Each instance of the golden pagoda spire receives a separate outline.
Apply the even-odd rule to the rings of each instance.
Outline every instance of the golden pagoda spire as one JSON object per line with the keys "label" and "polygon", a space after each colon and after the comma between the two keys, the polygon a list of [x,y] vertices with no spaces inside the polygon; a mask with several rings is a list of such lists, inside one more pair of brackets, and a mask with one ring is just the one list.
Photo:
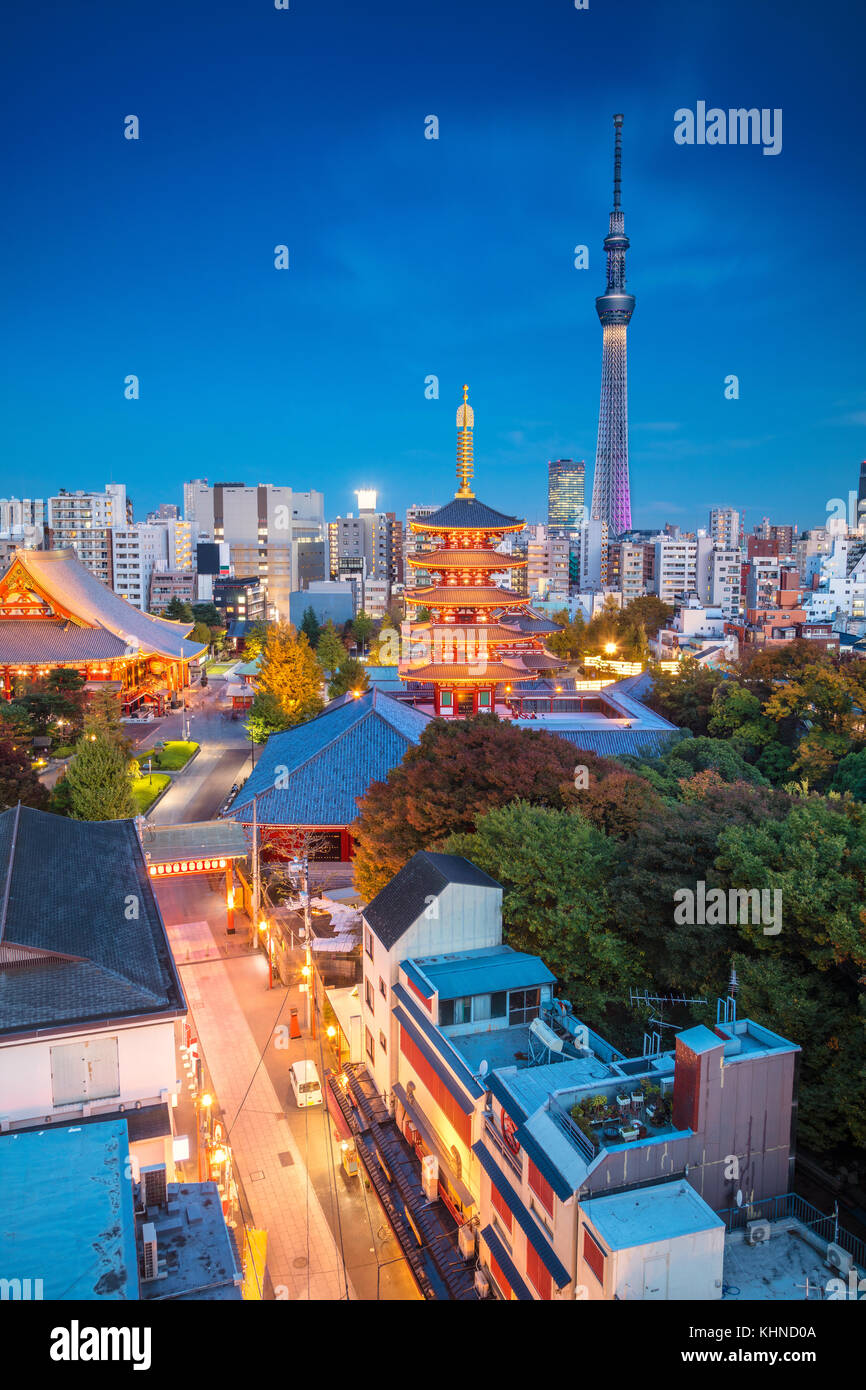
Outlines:
{"label": "golden pagoda spire", "polygon": [[458,407],[456,422],[459,431],[457,447],[457,478],[460,485],[454,496],[460,498],[473,498],[474,494],[469,486],[473,475],[473,444],[474,412],[468,402],[468,385],[463,386],[463,403]]}

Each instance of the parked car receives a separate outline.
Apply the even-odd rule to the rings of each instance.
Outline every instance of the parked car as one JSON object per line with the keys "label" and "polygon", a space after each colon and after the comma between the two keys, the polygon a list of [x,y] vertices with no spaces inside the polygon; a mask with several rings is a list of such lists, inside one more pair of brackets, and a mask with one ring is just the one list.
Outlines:
{"label": "parked car", "polygon": [[290,1080],[296,1103],[299,1108],[323,1104],[323,1099],[321,1085],[315,1064],[311,1060],[305,1059],[294,1062],[289,1069]]}

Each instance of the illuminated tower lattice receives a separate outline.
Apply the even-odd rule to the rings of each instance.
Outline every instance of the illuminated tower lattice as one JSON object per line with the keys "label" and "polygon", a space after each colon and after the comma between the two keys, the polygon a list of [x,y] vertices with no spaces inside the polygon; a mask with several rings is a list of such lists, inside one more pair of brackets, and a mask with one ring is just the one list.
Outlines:
{"label": "illuminated tower lattice", "polygon": [[635,304],[634,296],[626,293],[625,256],[630,243],[624,231],[624,214],[620,206],[622,113],[614,116],[615,135],[614,199],[609,221],[609,233],[604,242],[607,259],[607,285],[605,293],[596,299],[596,307],[603,331],[603,354],[598,436],[591,513],[592,520],[607,521],[611,538],[631,529],[628,456],[627,379],[627,329]]}

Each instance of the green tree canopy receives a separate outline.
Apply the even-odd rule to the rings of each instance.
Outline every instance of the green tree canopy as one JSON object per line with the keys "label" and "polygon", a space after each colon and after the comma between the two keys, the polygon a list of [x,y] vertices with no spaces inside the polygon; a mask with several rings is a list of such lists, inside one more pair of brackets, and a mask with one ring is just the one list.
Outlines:
{"label": "green tree canopy", "polygon": [[306,635],[311,647],[315,647],[319,639],[321,628],[312,606],[308,605],[304,612],[300,628],[300,631]]}
{"label": "green tree canopy", "polygon": [[609,1006],[621,1004],[630,984],[640,983],[640,956],[626,933],[612,934],[609,923],[615,909],[607,889],[619,857],[619,848],[578,813],[530,804],[520,800],[490,810],[478,820],[474,833],[454,834],[444,844],[445,853],[462,855],[503,885],[503,920],[506,942],[516,949],[540,955],[574,1005],[580,1017],[594,1027],[603,1027]]}
{"label": "green tree canopy", "polygon": [[213,602],[206,602],[191,604],[191,621],[204,623],[211,627],[224,627],[224,620]]}
{"label": "green tree canopy", "polygon": [[374,620],[362,609],[358,613],[352,623],[352,633],[357,643],[362,649],[369,641],[375,630]]}
{"label": "green tree canopy", "polygon": [[319,664],[324,674],[331,675],[349,658],[345,647],[338,634],[332,620],[328,619],[321,632],[316,649],[316,656]]}
{"label": "green tree canopy", "polygon": [[350,691],[366,691],[369,687],[369,681],[366,669],[360,662],[353,658],[347,657],[338,669],[329,684],[328,691],[329,699],[334,699]]}
{"label": "green tree canopy", "polygon": [[705,666],[689,657],[684,657],[679,663],[676,672],[666,673],[656,666],[651,667],[653,678],[652,690],[645,700],[649,706],[678,727],[688,728],[696,735],[707,735],[712,710],[714,693],[724,679],[721,672]]}
{"label": "green tree canopy", "polygon": [[128,756],[115,739],[95,732],[82,736],[64,778],[69,796],[69,816],[78,820],[98,821],[128,818],[135,814],[132,792],[132,768]]}
{"label": "green tree canopy", "polygon": [[192,623],[194,620],[194,616],[192,606],[175,595],[171,598],[166,606],[164,613],[165,617],[173,621]]}
{"label": "green tree canopy", "polygon": [[28,753],[0,734],[0,809],[5,810],[15,806],[19,802],[27,806],[46,809],[49,801],[49,794],[32,768]]}
{"label": "green tree canopy", "polygon": [[257,690],[245,726],[253,742],[260,744],[266,742],[271,734],[282,732],[291,727],[291,722],[277,699],[270,691]]}
{"label": "green tree canopy", "polygon": [[518,798],[559,808],[572,802],[576,765],[587,766],[591,777],[617,768],[545,732],[524,729],[488,713],[457,721],[432,720],[423,731],[418,745],[411,747],[385,782],[373,782],[359,801],[359,817],[352,828],[356,843],[355,883],[369,897],[379,891],[417,850],[439,848],[449,834],[474,830],[477,818],[490,809]]}
{"label": "green tree canopy", "polygon": [[244,656],[246,661],[252,661],[262,653],[268,637],[270,624],[260,621],[252,624],[248,630],[244,639]]}

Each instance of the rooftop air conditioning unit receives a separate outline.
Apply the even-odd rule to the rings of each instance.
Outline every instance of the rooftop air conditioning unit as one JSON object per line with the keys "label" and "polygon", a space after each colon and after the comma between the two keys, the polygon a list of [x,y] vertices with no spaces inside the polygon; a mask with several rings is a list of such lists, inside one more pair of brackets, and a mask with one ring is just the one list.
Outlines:
{"label": "rooftop air conditioning unit", "polygon": [[145,1207],[150,1208],[167,1206],[167,1173],[165,1164],[157,1165],[142,1166],[140,1170],[141,1181],[143,1185]]}
{"label": "rooftop air conditioning unit", "polygon": [[853,1258],[851,1254],[835,1243],[829,1243],[826,1252],[826,1262],[829,1267],[844,1275],[848,1274],[853,1266]]}
{"label": "rooftop air conditioning unit", "polygon": [[158,1276],[157,1241],[155,1224],[147,1222],[142,1226],[143,1254],[143,1270],[142,1277],[143,1281],[154,1281]]}
{"label": "rooftop air conditioning unit", "polygon": [[438,1198],[438,1189],[439,1167],[437,1155],[427,1154],[422,1159],[422,1186],[426,1199],[431,1202]]}
{"label": "rooftop air conditioning unit", "polygon": [[462,1257],[467,1259],[475,1255],[476,1244],[475,1237],[475,1228],[471,1223],[466,1223],[459,1227],[458,1238],[459,1250]]}
{"label": "rooftop air conditioning unit", "polygon": [[754,1245],[769,1241],[771,1234],[771,1229],[769,1221],[765,1220],[754,1220],[747,1222],[747,1240],[750,1245]]}
{"label": "rooftop air conditioning unit", "polygon": [[475,1291],[479,1298],[488,1298],[490,1291],[490,1285],[485,1271],[481,1269],[477,1269],[474,1278],[474,1285]]}

